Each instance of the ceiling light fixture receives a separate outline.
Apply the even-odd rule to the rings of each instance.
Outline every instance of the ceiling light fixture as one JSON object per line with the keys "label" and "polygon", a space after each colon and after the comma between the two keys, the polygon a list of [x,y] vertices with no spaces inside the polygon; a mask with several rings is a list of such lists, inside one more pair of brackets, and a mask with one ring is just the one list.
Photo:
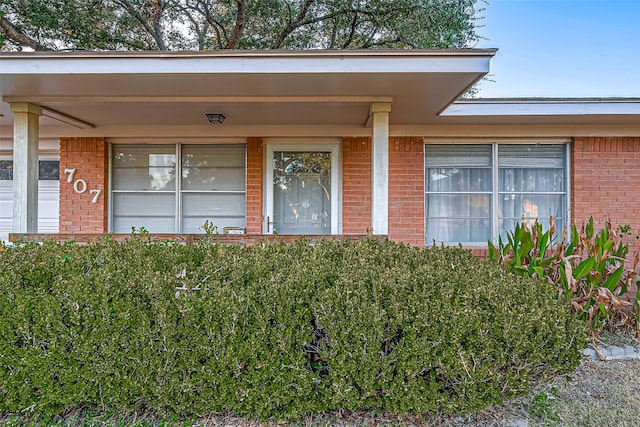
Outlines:
{"label": "ceiling light fixture", "polygon": [[225,121],[225,115],[221,113],[206,113],[206,116],[209,122],[214,125],[221,124]]}

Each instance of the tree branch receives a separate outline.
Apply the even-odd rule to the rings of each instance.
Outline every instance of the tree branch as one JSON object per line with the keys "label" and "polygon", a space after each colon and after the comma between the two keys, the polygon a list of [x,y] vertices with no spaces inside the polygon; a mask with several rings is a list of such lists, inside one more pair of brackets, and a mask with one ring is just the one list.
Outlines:
{"label": "tree branch", "polygon": [[350,31],[349,35],[347,39],[342,45],[342,49],[346,49],[348,46],[353,40],[353,38],[355,34],[357,26],[357,22],[358,12],[354,13],[353,18],[351,24]]}
{"label": "tree branch", "polygon": [[225,49],[235,49],[237,45],[243,34],[246,17],[245,2],[244,0],[236,0],[237,6],[236,21],[235,25],[234,30],[225,47]]}
{"label": "tree branch", "polygon": [[279,49],[282,45],[287,37],[296,29],[305,24],[304,19],[311,5],[315,0],[305,0],[305,1],[296,18],[295,21],[290,21],[288,25],[283,30],[279,35],[272,47],[272,49]]}
{"label": "tree branch", "polygon": [[[358,49],[369,49],[375,47],[385,47],[392,48],[397,47],[396,44],[404,41],[399,37],[390,40],[376,41],[368,41],[355,48]],[[415,47],[413,45],[406,42],[403,42],[411,47]]]}
{"label": "tree branch", "polygon": [[[291,32],[293,32],[296,28],[321,22],[335,18],[341,15],[350,14],[354,14],[354,22],[352,22],[352,31],[356,28],[358,23],[356,20],[359,14],[371,15],[371,12],[364,11],[358,9],[350,8],[348,9],[343,9],[339,10],[317,17],[308,19],[298,22]],[[338,27],[334,24],[331,37],[330,48],[334,48],[337,38]],[[350,37],[353,38],[353,32]],[[349,43],[352,41],[350,39]]]}
{"label": "tree branch", "polygon": [[191,24],[196,35],[198,50],[205,50],[205,41],[207,29],[210,25],[208,22],[204,21],[203,26],[205,28],[201,28],[200,23],[193,16],[187,8],[180,9],[185,15]]}
{"label": "tree branch", "polygon": [[214,30],[216,34],[218,47],[222,48],[228,44],[229,38],[227,34],[226,30],[223,24],[214,18],[211,13],[211,5],[201,0],[196,1],[203,8],[193,8],[202,14],[205,20]]}
{"label": "tree branch", "polygon": [[[216,48],[220,49],[224,47],[222,40],[227,40],[226,34],[222,34],[220,29],[221,24],[213,19],[209,10],[210,4],[202,0],[196,0],[194,5],[187,2],[183,6],[179,6],[178,10],[186,15],[198,33],[198,42],[199,50],[203,50],[209,47],[206,42],[207,36],[209,29],[215,32],[216,36]],[[203,28],[201,30],[198,21],[191,12],[201,16],[203,24]],[[225,31],[223,27],[221,31]]]}
{"label": "tree branch", "polygon": [[6,37],[8,39],[20,46],[27,47],[32,49],[36,51],[42,51],[51,50],[50,48],[42,44],[36,40],[28,36],[20,31],[3,16],[0,16],[0,28]]}
{"label": "tree branch", "polygon": [[334,49],[337,37],[337,33],[338,29],[336,24],[334,23],[331,34],[330,41],[328,48],[330,49]]}
{"label": "tree branch", "polygon": [[150,17],[153,21],[153,25],[150,24],[148,20],[143,17],[135,7],[131,4],[129,0],[116,0],[116,3],[119,4],[141,24],[146,31],[154,40],[159,50],[167,50],[165,43],[162,37],[161,30],[159,25],[162,12],[162,8],[159,4],[158,0],[152,0],[152,14]]}
{"label": "tree branch", "polygon": [[154,38],[156,42],[161,50],[167,50],[166,45],[162,36],[161,19],[167,4],[163,5],[161,4],[161,0],[152,0],[150,17],[152,21],[154,30]]}

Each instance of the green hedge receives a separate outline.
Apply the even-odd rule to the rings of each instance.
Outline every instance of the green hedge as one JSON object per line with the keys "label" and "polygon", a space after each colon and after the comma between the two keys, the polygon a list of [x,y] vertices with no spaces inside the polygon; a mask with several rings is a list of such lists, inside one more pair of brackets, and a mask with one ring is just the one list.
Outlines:
{"label": "green hedge", "polygon": [[85,246],[51,244],[0,248],[0,412],[19,412],[28,408],[40,414],[55,414],[74,407],[123,412],[140,411],[189,416],[225,411],[248,416],[293,418],[332,409],[377,407],[400,413],[421,413],[432,411],[465,413],[525,392],[530,380],[572,370],[579,362],[584,330],[558,301],[555,287],[503,272],[497,265],[482,261],[460,249],[442,248],[420,249],[390,242],[299,241],[289,245],[277,243],[243,247],[202,243],[190,246],[150,243],[140,238],[121,243],[107,240]]}

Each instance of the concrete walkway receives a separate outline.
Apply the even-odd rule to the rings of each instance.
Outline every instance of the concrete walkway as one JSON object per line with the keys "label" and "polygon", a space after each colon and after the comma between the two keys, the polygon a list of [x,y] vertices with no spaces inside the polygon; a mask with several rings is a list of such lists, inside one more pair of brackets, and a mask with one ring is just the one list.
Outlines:
{"label": "concrete walkway", "polygon": [[629,345],[623,346],[619,346],[603,344],[597,347],[597,352],[594,348],[591,343],[588,348],[581,351],[592,360],[617,360],[640,359],[640,346],[633,346]]}

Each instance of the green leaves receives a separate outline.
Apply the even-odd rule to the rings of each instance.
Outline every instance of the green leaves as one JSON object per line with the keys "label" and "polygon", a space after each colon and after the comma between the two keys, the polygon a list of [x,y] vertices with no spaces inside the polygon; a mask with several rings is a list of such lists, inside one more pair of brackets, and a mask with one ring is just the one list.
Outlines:
{"label": "green leaves", "polygon": [[624,266],[620,266],[612,273],[608,276],[604,282],[603,287],[604,287],[613,292],[614,292],[619,285],[621,281],[622,277],[625,272]]}
{"label": "green leaves", "polygon": [[589,239],[593,238],[594,228],[593,218],[592,216],[588,219],[587,223],[584,228],[584,233],[587,239]]}
{"label": "green leaves", "polygon": [[[515,230],[507,235],[508,243],[504,244],[500,238],[497,247],[489,243],[489,251],[490,259],[497,259],[507,271],[540,279],[557,286],[578,316],[588,322],[592,334],[597,335],[605,325],[626,326],[640,332],[640,304],[627,293],[636,288],[632,284],[640,284],[638,277],[638,261],[631,267],[625,265],[629,251],[628,247],[606,219],[603,227],[596,233],[593,217],[590,217],[579,231],[574,224],[571,228],[571,242],[565,243],[568,232],[566,228],[562,231],[562,241],[556,242],[555,229],[553,218],[548,230],[544,231],[542,225],[537,222],[531,225],[525,223],[516,225]],[[618,227],[622,230],[629,234],[629,227]],[[637,252],[634,259],[638,259]]]}
{"label": "green leaves", "polygon": [[596,261],[594,257],[590,257],[583,260],[573,269],[573,274],[574,279],[579,280],[583,279],[590,273],[594,266]]}
{"label": "green leaves", "polygon": [[237,1],[203,0],[144,1],[136,0],[98,1],[6,0],[0,3],[0,17],[4,17],[16,31],[8,32],[0,25],[0,48],[12,50],[27,47],[37,50],[58,49],[117,50],[199,50],[222,49],[326,49],[399,48],[450,49],[471,47],[478,40],[474,24],[480,9],[476,7],[477,0],[398,0],[392,1],[370,0],[361,1],[339,0],[300,1],[296,0],[260,1],[255,0]]}
{"label": "green leaves", "polygon": [[421,249],[387,241],[297,241],[289,245],[278,242],[246,247],[217,245],[203,239],[193,246],[153,243],[142,233],[121,244],[109,239],[84,246],[48,244],[5,248],[0,254],[0,412],[15,412],[31,407],[39,414],[56,415],[70,408],[84,407],[123,413],[150,412],[162,415],[196,416],[214,412],[232,412],[239,415],[293,419],[308,413],[337,409],[381,408],[400,413],[439,411],[465,413],[526,391],[528,382],[544,372],[569,372],[580,361],[582,327],[561,305],[554,303],[555,290],[544,284],[510,274],[460,249],[450,248]]}

